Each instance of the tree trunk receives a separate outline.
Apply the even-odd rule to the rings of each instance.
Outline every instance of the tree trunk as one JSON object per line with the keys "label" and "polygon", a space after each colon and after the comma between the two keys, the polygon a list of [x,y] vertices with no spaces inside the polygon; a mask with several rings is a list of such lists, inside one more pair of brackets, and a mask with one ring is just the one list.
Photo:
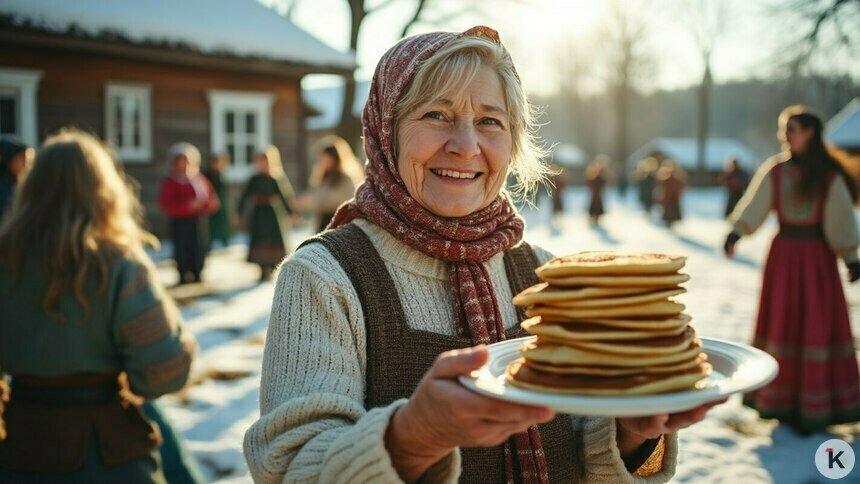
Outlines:
{"label": "tree trunk", "polygon": [[627,183],[627,164],[628,148],[629,98],[631,83],[631,68],[633,60],[631,40],[625,39],[619,73],[616,96],[616,133],[615,146],[616,150],[614,162],[619,191],[622,196],[626,195]]}
{"label": "tree trunk", "polygon": [[706,162],[706,152],[708,138],[710,105],[710,93],[712,86],[712,80],[709,63],[706,59],[705,69],[701,85],[699,91],[697,137],[697,159],[696,164],[699,183],[704,181],[707,169]]}
{"label": "tree trunk", "polygon": [[617,116],[615,167],[619,191],[623,196],[626,192],[627,186],[627,169],[628,143],[629,96],[629,87],[626,81],[618,86],[616,110]]}
{"label": "tree trunk", "polygon": [[[354,71],[345,77],[344,92],[344,98],[341,112],[340,123],[338,130],[340,135],[345,139],[354,147],[360,144],[360,120],[353,113],[352,109],[355,102],[356,94],[356,87],[355,74]],[[350,48],[354,53],[357,53],[358,36],[361,24],[366,16],[366,12],[364,8],[364,0],[349,0],[351,15]]]}

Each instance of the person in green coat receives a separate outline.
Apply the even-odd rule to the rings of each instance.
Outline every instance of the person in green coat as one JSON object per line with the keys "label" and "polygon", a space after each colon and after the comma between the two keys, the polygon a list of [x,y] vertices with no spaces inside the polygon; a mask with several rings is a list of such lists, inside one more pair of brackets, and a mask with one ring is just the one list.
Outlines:
{"label": "person in green coat", "polygon": [[180,312],[159,284],[154,265],[144,251],[144,244],[157,244],[157,240],[140,226],[141,206],[106,148],[94,136],[76,131],[65,131],[46,139],[0,233],[0,381],[11,379],[10,399],[3,410],[4,435],[0,435],[0,482],[164,482],[166,478],[159,449],[164,440],[159,426],[143,414],[143,403],[183,387],[197,346],[191,334],[183,330]]}
{"label": "person in green coat", "polygon": [[272,144],[256,155],[255,161],[257,173],[249,179],[240,198],[238,209],[240,216],[244,215],[246,207],[250,204],[250,215],[245,218],[250,235],[248,261],[259,265],[261,270],[260,280],[269,280],[275,267],[287,255],[289,246],[290,219],[293,213],[294,191],[283,169],[279,150]]}
{"label": "person in green coat", "polygon": [[209,231],[210,235],[209,239],[210,243],[218,241],[223,248],[229,245],[230,236],[229,209],[227,189],[227,185],[224,179],[224,172],[229,164],[228,159],[226,154],[221,153],[210,156],[208,169],[203,172],[204,176],[208,179],[221,203],[219,209],[209,216]]}

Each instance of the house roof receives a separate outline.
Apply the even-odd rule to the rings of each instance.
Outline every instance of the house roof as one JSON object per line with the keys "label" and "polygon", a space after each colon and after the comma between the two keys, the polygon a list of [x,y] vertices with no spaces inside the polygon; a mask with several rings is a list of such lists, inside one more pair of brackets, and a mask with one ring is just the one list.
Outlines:
{"label": "house roof", "polygon": [[207,54],[257,58],[315,66],[351,70],[355,65],[354,53],[335,50],[298,27],[285,17],[254,0],[73,0],[3,0],[0,4],[0,16],[8,17],[13,25],[41,29],[62,34],[71,33],[84,36],[126,40],[132,43],[180,46]]}
{"label": "house roof", "polygon": [[[670,158],[685,169],[691,170],[697,168],[697,138],[655,138],[635,151],[628,158],[628,166],[632,166],[641,159],[651,156],[656,153],[660,153]],[[744,143],[732,138],[708,138],[706,145],[705,165],[707,170],[712,171],[722,170],[726,161],[729,157],[738,157],[741,164],[747,167],[752,167],[758,164],[759,158]]]}
{"label": "house roof", "polygon": [[[306,102],[316,108],[321,114],[312,117],[308,116],[306,120],[306,129],[311,130],[326,130],[337,126],[340,120],[341,112],[344,96],[344,85],[332,86],[303,90],[303,97]],[[369,95],[370,81],[362,81],[357,83],[356,95],[353,105],[353,115],[360,118]]]}
{"label": "house roof", "polygon": [[860,148],[860,98],[855,98],[849,103],[826,124],[825,137],[827,141],[840,148]]}

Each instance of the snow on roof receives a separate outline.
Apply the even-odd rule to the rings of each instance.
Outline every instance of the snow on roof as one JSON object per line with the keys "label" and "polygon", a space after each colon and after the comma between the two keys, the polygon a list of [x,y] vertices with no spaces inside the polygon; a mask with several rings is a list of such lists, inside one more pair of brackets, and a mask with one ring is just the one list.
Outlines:
{"label": "snow on roof", "polygon": [[87,35],[118,34],[134,43],[171,43],[187,45],[204,53],[256,57],[326,67],[352,69],[356,63],[352,52],[340,52],[328,46],[271,9],[253,0],[6,0],[0,1],[0,15],[10,15],[14,24],[27,25],[62,33],[73,29]]}
{"label": "snow on roof", "polygon": [[849,103],[826,124],[825,137],[827,141],[840,148],[860,148],[860,97],[854,99]]}
{"label": "snow on roof", "polygon": [[586,159],[586,154],[577,146],[570,144],[563,143],[555,146],[552,151],[552,162],[565,167],[576,167],[583,166],[587,160]]}
{"label": "snow on roof", "polygon": [[[628,166],[632,166],[641,159],[659,153],[673,160],[686,169],[691,170],[697,168],[697,138],[656,138],[638,149],[628,157]],[[743,143],[731,138],[708,138],[706,145],[706,159],[705,163],[707,170],[714,171],[722,170],[728,157],[737,157],[742,165],[748,167],[755,167],[759,161],[758,157]]]}
{"label": "snow on roof", "polygon": [[[308,89],[303,89],[303,97],[305,101],[320,111],[320,115],[306,118],[306,126],[307,130],[326,130],[334,127],[339,124],[344,96],[344,89],[343,85]],[[361,81],[357,83],[356,95],[353,105],[353,115],[360,118],[369,95],[370,81]]]}

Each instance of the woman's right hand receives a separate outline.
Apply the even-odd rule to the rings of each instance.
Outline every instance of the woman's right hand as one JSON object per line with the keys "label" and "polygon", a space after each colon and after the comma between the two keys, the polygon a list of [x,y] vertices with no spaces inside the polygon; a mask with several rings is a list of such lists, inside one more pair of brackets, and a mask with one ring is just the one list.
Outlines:
{"label": "woman's right hand", "polygon": [[853,283],[860,279],[860,261],[854,261],[846,264],[848,271],[848,282]]}
{"label": "woman's right hand", "polygon": [[732,258],[734,254],[735,245],[741,237],[738,233],[734,232],[730,232],[727,236],[726,240],[724,244],[724,252],[728,258]]}
{"label": "woman's right hand", "polygon": [[555,415],[550,409],[508,403],[482,396],[463,387],[457,380],[458,376],[467,375],[484,364],[488,356],[485,346],[478,346],[473,348],[451,351],[441,354],[419,384],[408,403],[398,409],[391,419],[385,436],[386,446],[394,465],[401,477],[407,482],[415,481],[430,467],[443,458],[456,447],[488,447],[502,444],[510,435],[523,431],[533,425],[551,420]]}

